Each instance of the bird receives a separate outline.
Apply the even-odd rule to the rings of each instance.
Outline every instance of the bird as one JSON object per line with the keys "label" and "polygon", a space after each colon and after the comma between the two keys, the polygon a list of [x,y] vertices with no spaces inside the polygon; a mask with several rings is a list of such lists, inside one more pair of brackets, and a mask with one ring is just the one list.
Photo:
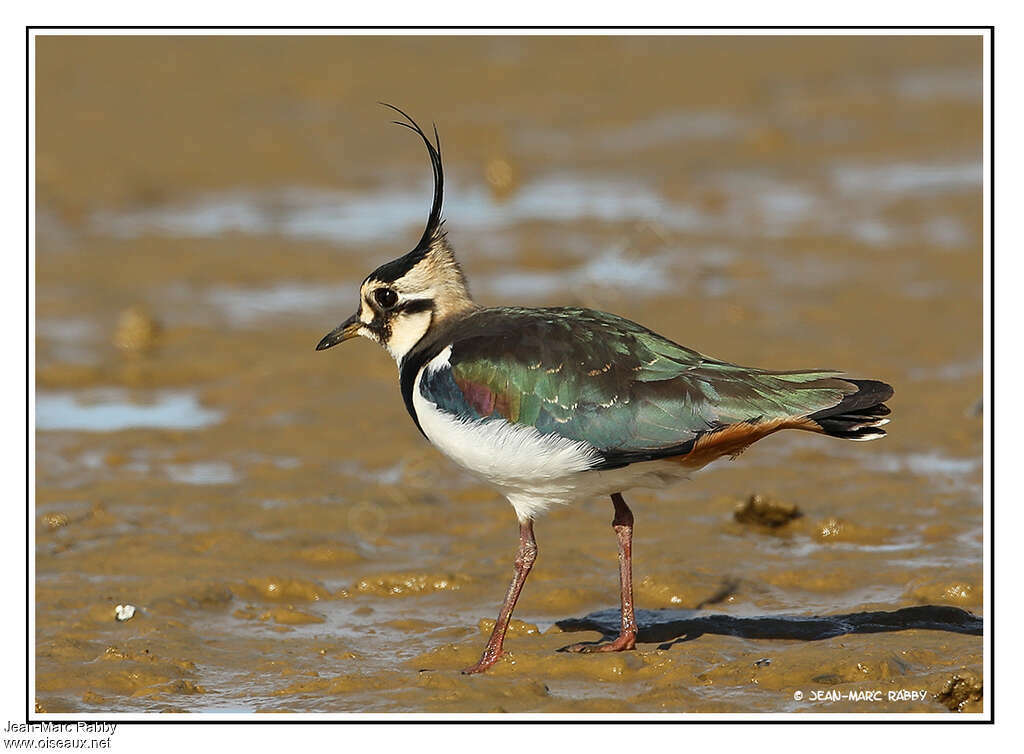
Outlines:
{"label": "bird", "polygon": [[433,197],[423,235],[411,251],[378,267],[361,282],[357,311],[319,340],[318,352],[360,335],[383,346],[397,362],[402,399],[417,429],[439,451],[501,493],[511,503],[519,523],[519,544],[513,563],[513,576],[494,626],[478,662],[462,671],[471,675],[487,670],[502,657],[505,634],[517,601],[538,554],[533,523],[548,507],[610,496],[619,563],[620,631],[616,639],[565,646],[564,651],[584,653],[635,650],[638,633],[632,587],[632,538],[634,517],[622,494],[637,488],[660,488],[679,482],[716,459],[736,456],[753,443],[781,430],[796,429],[857,442],[884,437],[893,388],[883,381],[848,378],[840,371],[819,369],[782,371],[740,366],[696,352],[616,314],[570,306],[535,308],[478,305],[472,298],[465,275],[449,241],[442,213],[444,178],[439,135],[435,123],[432,141],[408,113],[382,102],[401,119],[391,121],[416,133],[425,144],[433,170]]}

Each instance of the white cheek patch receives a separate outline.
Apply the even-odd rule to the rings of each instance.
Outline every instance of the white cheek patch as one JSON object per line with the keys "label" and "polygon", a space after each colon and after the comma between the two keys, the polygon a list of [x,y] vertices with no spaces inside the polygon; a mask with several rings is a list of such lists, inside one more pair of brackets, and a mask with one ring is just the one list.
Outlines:
{"label": "white cheek patch", "polygon": [[391,321],[391,336],[385,345],[395,360],[400,363],[404,357],[419,341],[425,335],[431,324],[432,316],[431,311],[424,311],[413,314],[400,314]]}

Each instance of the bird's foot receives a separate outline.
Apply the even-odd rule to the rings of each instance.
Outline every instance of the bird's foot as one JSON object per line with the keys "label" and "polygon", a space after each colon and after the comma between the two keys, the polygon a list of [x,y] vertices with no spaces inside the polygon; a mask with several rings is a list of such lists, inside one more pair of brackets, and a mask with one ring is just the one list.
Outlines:
{"label": "bird's foot", "polygon": [[462,670],[462,674],[474,674],[483,672],[495,664],[501,658],[504,653],[500,650],[496,652],[485,650],[479,661],[475,664]]}
{"label": "bird's foot", "polygon": [[614,640],[605,642],[589,643],[583,642],[570,645],[559,650],[561,652],[584,653],[613,652],[632,650],[636,647],[636,637],[635,633],[625,633],[620,635]]}

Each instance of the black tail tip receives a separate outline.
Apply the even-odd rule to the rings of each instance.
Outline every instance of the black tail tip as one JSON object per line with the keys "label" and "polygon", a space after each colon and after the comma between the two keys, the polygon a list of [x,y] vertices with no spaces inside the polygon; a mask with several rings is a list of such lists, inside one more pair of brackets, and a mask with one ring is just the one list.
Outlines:
{"label": "black tail tip", "polygon": [[874,380],[865,380],[843,379],[857,387],[857,391],[846,396],[835,406],[815,413],[810,416],[821,428],[824,433],[830,436],[857,441],[866,441],[884,437],[887,433],[880,428],[889,422],[890,408],[883,403],[894,395],[894,389],[886,383]]}
{"label": "black tail tip", "polygon": [[833,425],[826,426],[827,420],[824,422],[820,422],[824,431],[828,436],[855,441],[867,441],[881,438],[886,436],[887,432],[874,425],[862,425],[849,429],[841,429]]}

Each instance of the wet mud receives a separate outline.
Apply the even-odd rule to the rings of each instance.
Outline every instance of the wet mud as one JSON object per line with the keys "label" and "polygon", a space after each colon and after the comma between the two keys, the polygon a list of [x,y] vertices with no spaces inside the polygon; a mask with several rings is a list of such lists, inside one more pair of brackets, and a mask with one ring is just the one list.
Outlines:
{"label": "wet mud", "polygon": [[[51,713],[223,711],[406,712],[976,712],[984,709],[982,524],[982,158],[981,41],[949,37],[709,38],[59,38],[38,40],[36,192],[35,689],[37,709]],[[429,171],[420,145],[388,120],[376,102],[387,99],[440,128],[448,174],[447,227],[479,302],[588,306],[614,311],[714,357],[776,369],[836,367],[895,386],[889,437],[867,444],[782,432],[666,491],[634,491],[634,576],[641,635],[636,652],[607,655],[560,654],[559,648],[615,631],[618,583],[610,500],[551,510],[535,526],[540,553],[516,612],[506,657],[486,674],[466,678],[457,671],[478,659],[510,576],[518,529],[509,503],[448,463],[418,435],[401,402],[394,363],[365,340],[315,354],[315,342],[355,309],[357,285],[372,268],[406,251],[419,236],[429,202]]]}

